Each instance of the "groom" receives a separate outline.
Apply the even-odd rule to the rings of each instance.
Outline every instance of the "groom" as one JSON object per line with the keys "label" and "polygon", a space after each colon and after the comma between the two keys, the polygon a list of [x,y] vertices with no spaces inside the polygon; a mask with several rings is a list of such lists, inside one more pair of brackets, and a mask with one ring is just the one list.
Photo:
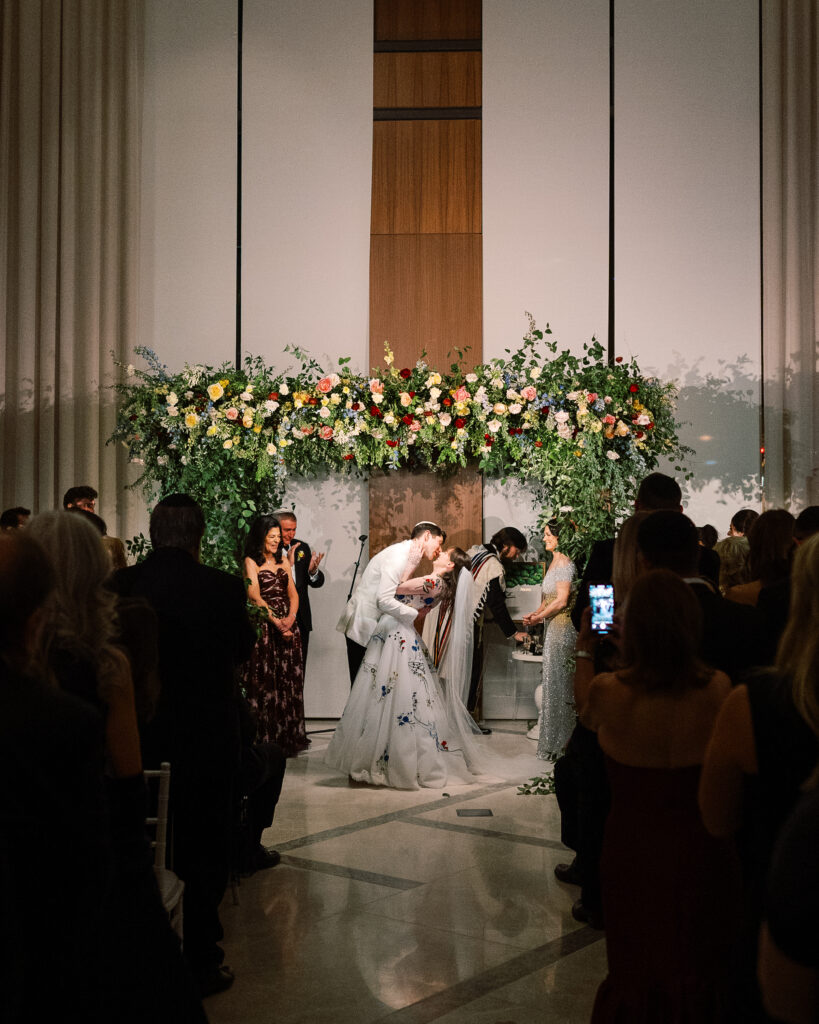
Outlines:
{"label": "groom", "polygon": [[420,522],[413,529],[409,539],[391,545],[379,552],[371,559],[353,593],[337,626],[338,631],[345,633],[351,686],[354,681],[364,657],[366,647],[376,628],[381,614],[388,613],[410,628],[414,628],[419,612],[396,599],[396,590],[399,584],[410,577],[422,556],[434,561],[440,553],[446,533],[432,522]]}

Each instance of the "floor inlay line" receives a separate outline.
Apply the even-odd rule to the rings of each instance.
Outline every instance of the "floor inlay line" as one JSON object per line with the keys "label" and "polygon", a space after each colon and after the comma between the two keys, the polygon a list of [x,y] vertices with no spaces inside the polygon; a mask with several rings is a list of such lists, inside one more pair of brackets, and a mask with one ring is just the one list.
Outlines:
{"label": "floor inlay line", "polygon": [[284,855],[281,859],[281,863],[297,868],[345,878],[404,891],[413,889],[424,884],[423,882],[396,877],[340,865],[315,860]]}
{"label": "floor inlay line", "polygon": [[281,853],[287,852],[317,843],[351,834],[394,821],[402,821],[421,813],[425,813],[467,801],[501,790],[510,788],[514,783],[502,782],[470,791],[453,797],[445,797],[426,804],[421,804],[343,825],[276,844],[277,850]]}
{"label": "floor inlay line", "polygon": [[405,818],[406,823],[427,827],[463,833],[476,836],[499,839],[516,843],[552,849],[562,852],[568,852],[566,847],[560,841],[544,838],[507,832],[435,819],[413,817]]}
{"label": "floor inlay line", "polygon": [[586,926],[570,932],[537,948],[525,952],[499,965],[427,998],[381,1017],[373,1024],[428,1024],[478,999],[491,994],[596,942],[603,941],[603,933]]}

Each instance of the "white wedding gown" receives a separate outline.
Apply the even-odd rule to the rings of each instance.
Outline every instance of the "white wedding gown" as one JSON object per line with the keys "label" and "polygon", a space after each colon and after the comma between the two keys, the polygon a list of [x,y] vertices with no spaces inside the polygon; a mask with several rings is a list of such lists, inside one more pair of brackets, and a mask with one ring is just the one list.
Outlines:
{"label": "white wedding gown", "polygon": [[[478,752],[474,738],[477,728],[457,694],[444,694],[424,642],[415,630],[402,625],[393,615],[383,614],[370,641],[343,714],[325,754],[325,762],[359,781],[401,789],[442,788],[453,773],[462,776],[461,781],[470,781],[470,774],[484,774],[485,760]],[[399,601],[419,609],[441,600],[442,580],[433,576],[417,580],[417,593],[397,595]],[[406,590],[415,580],[401,586]]]}

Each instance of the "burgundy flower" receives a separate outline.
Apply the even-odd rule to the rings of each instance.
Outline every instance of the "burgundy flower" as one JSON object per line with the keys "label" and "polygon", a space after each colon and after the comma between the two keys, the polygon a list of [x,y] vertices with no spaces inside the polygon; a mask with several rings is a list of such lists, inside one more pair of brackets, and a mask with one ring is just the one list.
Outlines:
{"label": "burgundy flower", "polygon": [[410,414],[407,414],[402,417],[402,422],[407,425],[410,425],[413,421],[414,417]]}
{"label": "burgundy flower", "polygon": [[361,406],[359,402],[353,402],[351,406],[351,410],[355,411],[360,410]]}
{"label": "burgundy flower", "polygon": [[455,419],[455,427],[459,429],[464,428],[466,420],[460,417]]}
{"label": "burgundy flower", "polygon": [[400,372],[400,376],[404,379],[408,379],[411,375],[411,370],[407,368],[403,368]]}
{"label": "burgundy flower", "polygon": [[615,358],[615,362],[617,363],[621,363],[623,361],[623,357],[621,356],[619,356]]}
{"label": "burgundy flower", "polygon": [[388,439],[386,442],[387,445],[394,448],[398,445],[398,441],[393,439]]}
{"label": "burgundy flower", "polygon": [[628,390],[632,393],[636,393],[640,390],[637,384],[631,384]]}

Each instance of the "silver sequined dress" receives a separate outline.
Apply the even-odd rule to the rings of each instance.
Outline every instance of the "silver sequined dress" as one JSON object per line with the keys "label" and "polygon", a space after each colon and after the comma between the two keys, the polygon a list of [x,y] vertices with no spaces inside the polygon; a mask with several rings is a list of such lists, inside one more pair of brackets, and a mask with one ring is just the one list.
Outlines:
{"label": "silver sequined dress", "polygon": [[[577,634],[572,624],[568,607],[545,622],[542,673],[541,725],[537,751],[537,756],[545,760],[553,760],[555,755],[562,751],[572,732],[575,724],[575,713],[573,699],[573,674],[570,667],[570,661],[575,645]],[[547,604],[556,598],[556,584],[560,581],[566,581],[571,585],[576,575],[574,563],[570,562],[556,567],[551,565],[545,576],[542,586],[542,596]]]}

